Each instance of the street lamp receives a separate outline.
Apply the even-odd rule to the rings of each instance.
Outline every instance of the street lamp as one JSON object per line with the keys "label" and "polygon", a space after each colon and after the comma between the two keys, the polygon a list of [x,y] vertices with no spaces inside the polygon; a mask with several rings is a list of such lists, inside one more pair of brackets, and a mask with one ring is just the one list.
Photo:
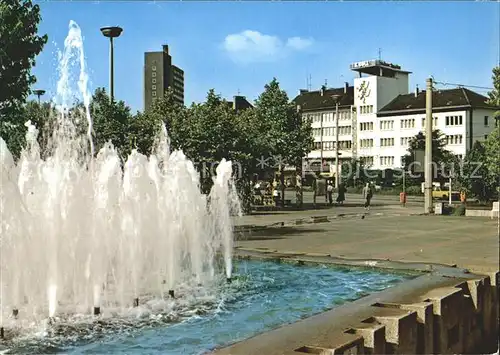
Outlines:
{"label": "street lamp", "polygon": [[331,96],[335,103],[336,110],[335,111],[335,142],[336,140],[335,147],[335,163],[336,167],[335,174],[335,187],[338,188],[340,183],[339,166],[339,111],[339,102],[342,95],[338,94],[335,94]]}
{"label": "street lamp", "polygon": [[114,96],[114,57],[113,42],[113,38],[119,37],[123,31],[122,27],[113,26],[109,27],[102,27],[100,30],[102,34],[110,39],[110,54],[109,58],[110,62],[110,75],[109,79],[110,83],[109,82],[110,88],[110,102],[113,102]]}
{"label": "street lamp", "polygon": [[47,91],[40,89],[36,89],[38,90],[34,90],[33,92],[38,98],[38,103],[40,106],[41,99],[40,101],[41,96],[43,96],[46,92]]}

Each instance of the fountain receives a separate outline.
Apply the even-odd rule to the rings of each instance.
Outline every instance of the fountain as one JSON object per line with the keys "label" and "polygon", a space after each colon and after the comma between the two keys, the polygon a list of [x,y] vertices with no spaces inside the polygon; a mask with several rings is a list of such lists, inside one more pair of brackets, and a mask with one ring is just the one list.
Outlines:
{"label": "fountain", "polygon": [[[157,312],[171,309],[176,289],[176,299],[194,287],[208,288],[217,284],[218,253],[222,249],[226,279],[231,277],[232,228],[231,215],[239,210],[236,192],[231,180],[231,162],[223,160],[218,167],[212,191],[208,197],[200,193],[198,172],[181,151],[170,152],[168,136],[164,127],[158,134],[152,156],[146,157],[134,149],[123,164],[114,146],[107,144],[95,154],[92,138],[92,120],[89,113],[90,98],[81,30],[72,20],[60,60],[60,78],[54,103],[58,110],[57,125],[51,143],[51,154],[42,160],[37,140],[38,129],[28,122],[27,146],[16,164],[4,141],[0,138],[1,185],[0,190],[1,240],[0,325],[2,338],[5,330],[31,328],[85,315],[115,317],[126,316],[135,308],[154,299]],[[76,96],[84,99],[82,112],[70,109]],[[79,69],[77,90],[71,87],[74,82],[71,74],[75,64]],[[86,124],[86,133],[79,133]]]}

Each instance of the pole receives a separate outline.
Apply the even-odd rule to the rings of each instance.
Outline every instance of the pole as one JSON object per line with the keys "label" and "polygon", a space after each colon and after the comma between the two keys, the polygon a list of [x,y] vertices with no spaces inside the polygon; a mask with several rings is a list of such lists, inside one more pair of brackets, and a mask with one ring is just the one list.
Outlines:
{"label": "pole", "polygon": [[114,100],[114,54],[113,41],[113,37],[110,37],[110,57],[109,55],[110,64],[109,62],[110,68],[110,74],[109,78],[110,84],[109,82],[110,88],[110,102],[112,103]]}
{"label": "pole", "polygon": [[432,214],[433,210],[432,201],[432,156],[432,92],[432,78],[428,78],[426,81],[426,110],[425,133],[425,213]]}
{"label": "pole", "polygon": [[449,205],[453,204],[452,203],[452,178],[450,174],[449,181]]}
{"label": "pole", "polygon": [[335,141],[336,139],[335,148],[335,162],[336,166],[335,175],[335,186],[338,190],[340,180],[339,169],[339,114],[338,110],[339,108],[338,99],[336,103],[335,124]]}
{"label": "pole", "polygon": [[406,204],[406,200],[405,195],[406,191],[405,191],[406,189],[406,185],[405,187],[406,181],[405,182],[406,178],[405,179],[406,171],[404,166],[403,169],[403,183],[402,181],[403,187],[403,197],[405,198],[404,202],[403,201],[403,206],[407,205]]}
{"label": "pole", "polygon": [[320,168],[320,173],[323,173],[323,115],[324,114],[320,113],[320,152],[320,161],[321,159]]}

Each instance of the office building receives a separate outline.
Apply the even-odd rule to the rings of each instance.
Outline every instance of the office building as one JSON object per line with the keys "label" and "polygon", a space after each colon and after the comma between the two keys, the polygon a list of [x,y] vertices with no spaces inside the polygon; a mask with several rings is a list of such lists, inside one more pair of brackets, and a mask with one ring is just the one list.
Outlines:
{"label": "office building", "polygon": [[168,45],[163,45],[163,50],[158,52],[146,52],[144,58],[144,110],[148,110],[156,99],[164,97],[165,92],[169,87],[173,92],[174,98],[179,104],[184,105],[184,71],[178,67],[172,64],[172,57],[169,53],[169,49]]}
{"label": "office building", "polygon": [[[312,119],[314,146],[306,159],[318,162],[323,158],[323,170],[333,175],[335,166],[335,150],[338,145],[340,161],[356,158],[364,161],[366,165],[374,169],[397,169],[403,166],[402,156],[406,156],[410,139],[425,129],[425,91],[409,92],[409,72],[402,70],[400,66],[379,60],[372,60],[352,64],[350,68],[359,75],[354,80],[354,88],[347,85],[343,88],[331,89],[323,87],[316,91],[301,90],[299,94],[294,100],[300,108],[302,114]],[[457,88],[445,90],[433,90],[433,129],[439,129],[446,137],[447,144],[444,148],[463,158],[476,140],[484,140],[495,127],[494,112],[498,109],[487,104],[487,97],[464,88]],[[335,101],[332,95],[340,95],[338,128],[339,132],[339,143],[335,142]]]}

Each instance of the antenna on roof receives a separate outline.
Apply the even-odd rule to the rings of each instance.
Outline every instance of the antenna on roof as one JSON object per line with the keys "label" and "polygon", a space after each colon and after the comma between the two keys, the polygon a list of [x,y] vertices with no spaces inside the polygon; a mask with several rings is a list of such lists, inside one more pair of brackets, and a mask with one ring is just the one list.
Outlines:
{"label": "antenna on roof", "polygon": [[240,94],[240,90],[238,87],[237,92],[238,97]]}
{"label": "antenna on roof", "polygon": [[311,91],[312,85],[312,78],[311,74],[309,74],[306,80],[307,82],[307,87],[308,91]]}
{"label": "antenna on roof", "polygon": [[327,87],[327,79],[325,79],[324,86]]}
{"label": "antenna on roof", "polygon": [[382,50],[380,47],[378,50],[378,59],[381,60],[381,54]]}

